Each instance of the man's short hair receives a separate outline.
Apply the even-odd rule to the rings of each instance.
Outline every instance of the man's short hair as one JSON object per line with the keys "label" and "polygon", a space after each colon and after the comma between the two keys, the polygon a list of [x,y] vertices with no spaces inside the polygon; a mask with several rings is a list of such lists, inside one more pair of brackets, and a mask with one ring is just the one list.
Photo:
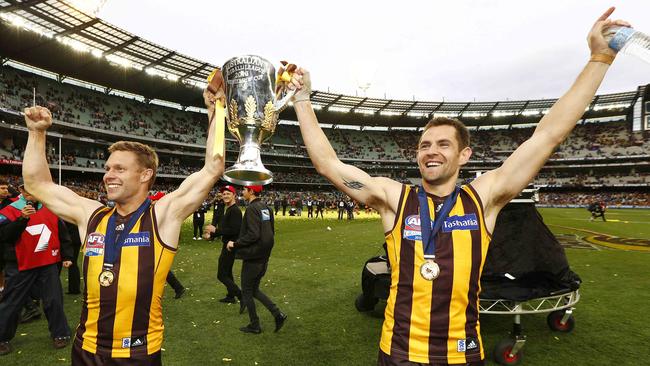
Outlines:
{"label": "man's short hair", "polygon": [[5,185],[9,186],[9,182],[8,179],[4,178],[5,177],[0,177],[0,185]]}
{"label": "man's short hair", "polygon": [[133,152],[136,156],[139,164],[147,169],[152,169],[153,173],[149,186],[150,189],[155,182],[157,169],[159,160],[156,152],[149,146],[138,142],[126,141],[119,141],[112,144],[108,149],[109,153],[112,153],[116,151],[126,151]]}
{"label": "man's short hair", "polygon": [[435,117],[428,122],[425,126],[420,137],[420,140],[427,130],[433,127],[442,126],[451,126],[455,128],[456,132],[456,136],[459,146],[459,151],[465,148],[470,146],[470,136],[469,131],[465,125],[459,120],[454,118],[442,117]]}

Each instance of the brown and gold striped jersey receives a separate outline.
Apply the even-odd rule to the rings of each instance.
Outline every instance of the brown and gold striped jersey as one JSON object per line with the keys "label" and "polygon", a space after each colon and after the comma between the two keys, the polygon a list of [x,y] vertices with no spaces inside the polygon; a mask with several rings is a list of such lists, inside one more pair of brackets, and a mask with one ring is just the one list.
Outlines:
{"label": "brown and gold striped jersey", "polygon": [[[177,250],[163,243],[158,233],[154,208],[152,204],[137,221],[127,236],[114,264],[113,271],[116,275],[113,284],[107,287],[100,286],[98,278],[103,267],[105,249],[104,240],[109,219],[115,209],[103,207],[94,212],[89,221],[86,238],[82,247],[85,288],[80,323],[76,331],[75,341],[86,351],[113,358],[124,358],[144,356],[157,352],[161,349],[163,334],[162,306],[161,302],[166,278]],[[127,217],[118,218],[116,229],[120,230],[120,223],[126,222]]]}
{"label": "brown and gold striped jersey", "polygon": [[[480,334],[478,303],[478,295],[480,291],[480,277],[491,237],[486,227],[480,198],[470,184],[462,186],[456,201],[435,238],[435,261],[440,267],[440,276],[432,281],[425,280],[420,273],[420,268],[424,261],[424,250],[422,246],[417,188],[404,185],[402,191],[394,227],[386,236],[387,249],[391,270],[391,284],[381,336],[380,347],[383,352],[420,363],[437,363],[462,364],[484,360],[484,352]],[[428,194],[430,217],[435,220],[436,211],[442,204],[445,198]]]}

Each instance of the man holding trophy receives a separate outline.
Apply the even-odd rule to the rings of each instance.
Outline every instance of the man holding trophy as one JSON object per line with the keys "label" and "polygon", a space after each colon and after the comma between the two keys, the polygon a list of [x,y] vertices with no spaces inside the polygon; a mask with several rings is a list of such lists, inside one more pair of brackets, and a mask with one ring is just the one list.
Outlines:
{"label": "man holding trophy", "polygon": [[575,82],[540,121],[533,135],[516,150],[499,168],[488,172],[466,185],[457,186],[460,168],[470,160],[469,131],[459,120],[446,118],[434,118],[424,128],[418,144],[417,161],[422,178],[420,187],[407,186],[388,178],[370,176],[358,168],[341,162],[320,127],[310,101],[311,85],[308,71],[298,68],[288,87],[297,91],[294,97],[294,106],[308,153],[317,171],[350,197],[377,210],[381,215],[391,267],[391,285],[381,335],[378,365],[412,365],[433,364],[483,365],[485,355],[479,329],[478,297],[480,276],[498,213],[507,203],[524,189],[547,161],[556,147],[566,139],[590,103],[616,55],[603,37],[603,31],[614,25],[630,26],[625,22],[608,20],[615,8],[609,8],[594,24],[588,36],[591,57]]}
{"label": "man holding trophy", "polygon": [[[163,334],[162,295],[166,278],[177,250],[181,223],[201,205],[224,170],[224,146],[214,149],[216,129],[210,123],[203,168],[186,178],[178,188],[154,203],[148,197],[148,193],[155,180],[159,158],[151,147],[137,142],[120,141],[109,147],[110,155],[106,162],[103,180],[109,200],[115,201],[115,207],[109,208],[96,201],[81,197],[68,188],[55,184],[52,180],[45,153],[46,132],[52,123],[52,115],[47,108],[36,106],[24,110],[26,124],[29,132],[23,165],[25,188],[59,217],[78,226],[80,236],[84,242],[82,247],[85,288],[81,317],[73,344],[72,365],[160,365]],[[213,122],[215,101],[223,97],[223,91],[217,88],[214,92],[204,91],[204,99],[208,110],[209,120]]]}
{"label": "man holding trophy", "polygon": [[239,237],[227,243],[228,250],[237,249],[236,256],[243,259],[242,269],[241,310],[248,308],[250,323],[239,329],[243,332],[257,334],[262,332],[254,300],[259,300],[272,314],[275,320],[275,332],[279,331],[288,317],[259,288],[261,280],[266,273],[274,241],[274,213],[259,198],[264,185],[270,183],[273,179],[272,173],[263,166],[260,156],[260,147],[264,141],[271,137],[278,123],[278,115],[287,105],[293,94],[285,88],[296,66],[284,64],[288,68],[278,76],[278,84],[276,88],[275,69],[270,62],[258,56],[248,55],[229,59],[222,69],[226,100],[226,110],[225,117],[228,129],[240,144],[240,152],[236,163],[224,172],[224,179],[232,183],[244,185],[244,197],[249,203],[244,216]]}

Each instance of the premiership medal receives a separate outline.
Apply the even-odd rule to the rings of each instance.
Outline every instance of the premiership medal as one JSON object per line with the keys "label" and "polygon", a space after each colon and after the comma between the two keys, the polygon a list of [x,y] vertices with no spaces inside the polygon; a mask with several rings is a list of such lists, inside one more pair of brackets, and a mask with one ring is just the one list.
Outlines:
{"label": "premiership medal", "polygon": [[421,185],[418,190],[418,196],[420,216],[421,238],[425,260],[420,269],[421,276],[426,280],[431,281],[435,280],[440,274],[440,266],[434,261],[436,252],[435,241],[435,237],[441,228],[444,221],[449,214],[460,192],[460,187],[456,186],[454,192],[447,197],[442,205],[434,206],[434,210],[436,214],[435,223],[432,223],[430,218],[428,198],[424,189]]}
{"label": "premiership medal", "polygon": [[420,270],[421,275],[425,280],[432,281],[434,280],[439,276],[440,272],[440,268],[438,264],[431,259],[428,259],[421,265]]}
{"label": "premiership medal", "polygon": [[115,277],[115,273],[109,269],[104,269],[100,274],[98,278],[99,282],[99,284],[103,287],[108,287],[112,285],[114,281]]}
{"label": "premiership medal", "polygon": [[125,240],[138,220],[151,205],[151,201],[148,197],[131,216],[126,224],[124,223],[117,225],[116,220],[117,212],[115,208],[108,221],[106,232],[104,254],[102,270],[99,275],[98,279],[99,283],[102,287],[110,287],[115,280],[116,274],[112,269],[121,250]]}

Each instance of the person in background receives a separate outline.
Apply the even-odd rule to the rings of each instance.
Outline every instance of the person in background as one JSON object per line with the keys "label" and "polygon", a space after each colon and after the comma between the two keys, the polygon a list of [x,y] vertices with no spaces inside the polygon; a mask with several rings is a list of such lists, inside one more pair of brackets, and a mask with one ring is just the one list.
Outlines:
{"label": "person in background", "polygon": [[202,240],[203,227],[205,220],[205,214],[207,211],[208,206],[207,203],[203,203],[193,214],[193,240]]}
{"label": "person in background", "polygon": [[42,300],[44,312],[47,318],[53,345],[57,349],[66,347],[69,342],[71,334],[63,308],[63,293],[59,275],[59,263],[63,260],[63,266],[67,268],[72,264],[72,247],[65,223],[20,185],[21,195],[18,200],[0,210],[0,240],[5,248],[4,252],[6,264],[6,287],[0,306],[0,356],[12,352],[10,341],[14,338],[18,326],[20,313],[26,303],[34,296]]}
{"label": "person in background", "polygon": [[[220,221],[222,216],[224,215],[225,209],[225,204],[224,204],[222,195],[221,190],[216,194],[214,201],[213,202],[213,214],[211,222],[211,226],[216,227],[214,228],[218,227]],[[235,203],[236,201],[236,196],[235,198]]]}
{"label": "person in background", "polygon": [[68,289],[67,294],[81,294],[81,276],[79,267],[77,263],[78,261],[78,257],[81,246],[81,241],[78,230],[77,226],[69,222],[65,222],[68,233],[71,240],[72,250],[72,263],[68,270]]}
{"label": "person in background", "polygon": [[242,221],[242,214],[240,209],[236,202],[237,193],[235,188],[231,185],[227,185],[222,188],[220,193],[225,207],[225,211],[217,225],[208,225],[204,230],[204,237],[206,240],[221,236],[223,243],[218,261],[217,278],[227,288],[227,295],[218,301],[224,303],[236,303],[238,299],[240,302],[240,313],[242,313],[245,307],[242,301],[242,295],[241,290],[234,281],[233,271],[233,267],[235,259],[235,253],[227,249],[227,243],[231,241],[236,241],[239,235]]}
{"label": "person in background", "polygon": [[[8,180],[3,177],[0,177],[0,210],[7,206],[13,202],[10,197],[9,184]],[[1,301],[5,283],[4,269],[3,250],[0,242],[0,301]]]}
{"label": "person in background", "polygon": [[259,289],[261,281],[267,270],[269,260],[274,243],[274,216],[272,211],[260,198],[262,191],[262,186],[255,185],[243,188],[243,197],[248,203],[238,239],[227,243],[227,250],[236,250],[236,256],[243,260],[241,273],[242,291],[242,303],[248,310],[250,322],[239,330],[246,333],[258,334],[262,331],[256,309],[254,299],[259,300],[271,313],[275,320],[275,332],[280,331],[288,316],[281,312],[275,303]]}

